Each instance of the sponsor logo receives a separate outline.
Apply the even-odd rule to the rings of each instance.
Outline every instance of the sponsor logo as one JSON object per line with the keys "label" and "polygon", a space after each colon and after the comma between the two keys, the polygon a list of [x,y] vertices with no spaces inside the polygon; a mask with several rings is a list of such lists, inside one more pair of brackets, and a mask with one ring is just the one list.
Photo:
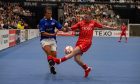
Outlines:
{"label": "sponsor logo", "polygon": [[93,30],[93,28],[89,27],[84,27],[81,29],[86,30]]}
{"label": "sponsor logo", "polygon": [[54,25],[56,23],[52,22],[51,25]]}
{"label": "sponsor logo", "polygon": [[110,31],[95,31],[95,34],[98,36],[112,36],[112,32]]}

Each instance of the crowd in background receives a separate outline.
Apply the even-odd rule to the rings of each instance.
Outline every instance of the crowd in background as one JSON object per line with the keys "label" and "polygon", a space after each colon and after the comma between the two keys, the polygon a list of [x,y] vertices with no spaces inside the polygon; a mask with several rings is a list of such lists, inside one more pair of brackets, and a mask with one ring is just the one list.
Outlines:
{"label": "crowd in background", "polygon": [[92,19],[96,20],[98,22],[103,24],[104,25],[113,26],[111,27],[116,27],[120,24],[118,23],[120,18],[119,15],[117,15],[113,12],[112,7],[111,5],[103,4],[105,5],[101,4],[85,5],[86,4],[82,5],[74,4],[69,4],[65,3],[64,6],[64,19],[65,21],[63,22],[67,22],[69,25],[70,26],[82,20],[84,13],[88,11],[91,11],[92,15]]}
{"label": "crowd in background", "polygon": [[0,2],[0,29],[24,29],[28,27],[28,24],[23,20],[21,16],[30,16],[33,14],[28,10],[26,10],[21,7],[20,4],[16,3],[6,3]]}
{"label": "crowd in background", "polygon": [[70,2],[108,2],[117,3],[115,2],[120,3],[140,3],[140,1],[138,0],[45,0],[48,1],[56,1],[61,2],[59,1]]}
{"label": "crowd in background", "polygon": [[[138,0],[110,0],[110,2],[114,2],[113,3],[115,2],[122,3],[140,3],[140,1]],[[101,0],[99,0],[99,1],[100,1]]]}
{"label": "crowd in background", "polygon": [[[70,25],[68,26],[70,26],[83,19],[83,14],[88,11],[91,11],[92,13],[92,19],[96,20],[96,21],[105,25],[106,25],[114,27],[120,26],[120,16],[115,14],[113,10],[112,11],[112,6],[108,4],[95,4],[91,5],[85,4],[81,5],[74,3],[64,3],[64,16],[63,16],[59,18],[61,23],[66,22]],[[25,9],[18,3],[2,3],[0,0],[0,29],[27,29],[29,26],[24,20],[22,17],[23,16],[32,16],[32,14],[29,10]],[[74,2],[85,1],[89,1],[89,0],[50,0],[51,1],[67,1]],[[111,2],[115,1],[119,1],[119,0],[109,0],[109,1],[113,1]],[[100,0],[95,0],[96,1],[102,1]],[[126,0],[121,0],[124,1],[128,1]],[[94,0],[90,0],[91,1],[95,1]],[[133,1],[135,0],[131,0],[129,1]],[[106,0],[103,1],[108,1]]]}

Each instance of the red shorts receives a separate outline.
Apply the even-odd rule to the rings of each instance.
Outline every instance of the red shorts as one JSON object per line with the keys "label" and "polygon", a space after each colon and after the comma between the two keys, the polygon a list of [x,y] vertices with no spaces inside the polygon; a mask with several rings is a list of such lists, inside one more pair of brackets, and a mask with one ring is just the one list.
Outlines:
{"label": "red shorts", "polygon": [[80,49],[82,52],[86,52],[90,47],[92,43],[93,42],[82,41],[78,41],[76,44],[76,46],[80,47]]}
{"label": "red shorts", "polygon": [[121,36],[126,36],[126,33],[121,33]]}

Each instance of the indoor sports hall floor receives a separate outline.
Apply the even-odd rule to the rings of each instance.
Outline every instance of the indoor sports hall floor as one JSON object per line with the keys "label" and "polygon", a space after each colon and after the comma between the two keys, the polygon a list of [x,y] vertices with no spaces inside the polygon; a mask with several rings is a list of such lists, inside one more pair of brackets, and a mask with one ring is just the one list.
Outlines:
{"label": "indoor sports hall floor", "polygon": [[[39,38],[37,38],[33,39],[11,48],[1,51],[0,52],[0,84],[140,84],[140,38],[134,37],[132,39],[132,37],[128,39],[128,43],[123,42],[119,43],[117,42],[118,38],[100,38],[94,37],[92,46],[89,50],[89,51],[84,54],[82,58],[83,58],[84,62],[88,64],[90,66],[94,68],[88,78],[83,78],[84,72],[81,67],[76,64],[73,59],[73,58],[61,64],[56,66],[57,70],[57,75],[51,75],[49,71],[48,66],[46,59],[46,57],[43,51],[40,46]],[[63,51],[66,45],[74,45],[77,39],[77,37],[57,37],[58,51],[58,57],[60,57],[64,56],[64,52]]]}

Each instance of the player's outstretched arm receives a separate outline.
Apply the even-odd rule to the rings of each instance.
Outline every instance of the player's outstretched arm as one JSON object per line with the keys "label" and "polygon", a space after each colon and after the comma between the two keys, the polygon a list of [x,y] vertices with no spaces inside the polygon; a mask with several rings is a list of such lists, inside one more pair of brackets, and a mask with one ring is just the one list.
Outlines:
{"label": "player's outstretched arm", "polygon": [[70,31],[70,27],[63,27],[61,30],[61,31],[66,32]]}
{"label": "player's outstretched arm", "polygon": [[103,28],[115,29],[118,27],[114,27],[103,25]]}
{"label": "player's outstretched arm", "polygon": [[44,36],[55,36],[56,34],[57,33],[52,33],[54,34],[46,32],[41,32],[41,35]]}
{"label": "player's outstretched arm", "polygon": [[80,25],[80,22],[79,22],[75,24],[70,27],[69,27],[67,23],[65,24],[64,25],[63,31],[66,32],[70,31],[74,31],[78,29],[79,29]]}

